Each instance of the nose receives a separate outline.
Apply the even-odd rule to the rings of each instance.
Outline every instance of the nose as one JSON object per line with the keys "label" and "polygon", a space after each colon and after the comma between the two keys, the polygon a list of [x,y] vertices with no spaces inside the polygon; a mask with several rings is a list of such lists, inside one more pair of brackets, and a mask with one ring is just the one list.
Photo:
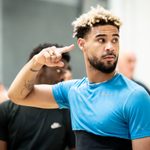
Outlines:
{"label": "nose", "polygon": [[105,47],[105,51],[113,51],[114,50],[113,45],[111,42],[107,42]]}

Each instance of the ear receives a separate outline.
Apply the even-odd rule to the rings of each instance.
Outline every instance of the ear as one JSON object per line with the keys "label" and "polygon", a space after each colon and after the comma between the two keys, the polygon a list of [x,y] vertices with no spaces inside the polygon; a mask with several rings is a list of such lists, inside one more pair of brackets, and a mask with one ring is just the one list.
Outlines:
{"label": "ear", "polygon": [[80,49],[83,50],[85,42],[86,41],[82,38],[79,38],[77,41],[77,43]]}

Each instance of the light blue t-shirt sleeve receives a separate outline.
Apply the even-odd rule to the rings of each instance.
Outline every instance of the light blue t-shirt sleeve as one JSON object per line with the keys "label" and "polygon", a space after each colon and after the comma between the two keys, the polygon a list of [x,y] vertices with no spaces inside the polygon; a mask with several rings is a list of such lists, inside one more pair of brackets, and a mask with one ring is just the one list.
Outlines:
{"label": "light blue t-shirt sleeve", "polygon": [[139,90],[135,90],[127,99],[125,106],[124,113],[125,111],[125,117],[127,121],[129,129],[129,132],[131,139],[134,139],[146,137],[150,137],[150,97],[147,92],[143,89],[140,88]]}
{"label": "light blue t-shirt sleeve", "polygon": [[52,92],[54,97],[56,101],[59,106],[59,108],[69,108],[69,102],[68,95],[69,97],[69,92],[71,88],[75,82],[77,80],[68,80],[70,81],[61,82],[52,86]]}

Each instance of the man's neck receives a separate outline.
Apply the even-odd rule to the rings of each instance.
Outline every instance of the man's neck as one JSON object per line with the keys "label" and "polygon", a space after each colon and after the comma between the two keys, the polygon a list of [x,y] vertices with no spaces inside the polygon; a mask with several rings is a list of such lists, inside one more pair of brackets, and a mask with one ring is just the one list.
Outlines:
{"label": "man's neck", "polygon": [[88,73],[87,72],[87,77],[88,75],[89,82],[96,83],[104,82],[111,79],[112,78],[116,75],[116,71],[114,71],[111,73],[105,73],[98,71],[93,71]]}

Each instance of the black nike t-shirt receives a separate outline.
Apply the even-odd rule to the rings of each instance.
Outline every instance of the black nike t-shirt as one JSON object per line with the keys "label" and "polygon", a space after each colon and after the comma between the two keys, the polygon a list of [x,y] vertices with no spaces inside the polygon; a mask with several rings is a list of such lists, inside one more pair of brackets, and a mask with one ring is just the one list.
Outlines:
{"label": "black nike t-shirt", "polygon": [[25,106],[20,106],[13,103],[9,100],[0,105],[0,140],[7,141],[8,145],[8,150],[64,150],[66,146],[67,146],[71,148],[75,147],[75,143],[74,134],[72,130],[71,131],[71,126],[69,110],[65,109],[44,109]]}

